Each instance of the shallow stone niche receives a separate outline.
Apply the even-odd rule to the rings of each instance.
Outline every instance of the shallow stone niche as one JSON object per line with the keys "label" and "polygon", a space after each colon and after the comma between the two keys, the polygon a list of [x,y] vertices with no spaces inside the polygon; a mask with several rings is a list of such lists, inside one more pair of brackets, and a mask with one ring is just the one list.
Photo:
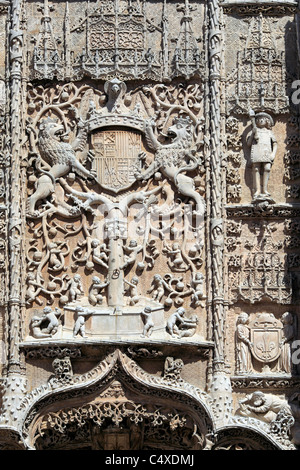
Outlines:
{"label": "shallow stone niche", "polygon": [[[262,302],[254,305],[238,303],[228,311],[227,341],[228,362],[231,366],[231,376],[238,382],[248,384],[252,382],[255,390],[255,382],[259,388],[270,388],[270,384],[273,380],[284,383],[299,374],[299,365],[292,360],[292,355],[296,353],[297,360],[297,339],[299,335],[299,309],[295,306],[287,306]],[[289,333],[290,339],[285,350],[279,344],[283,341]],[[288,311],[290,321],[285,329],[285,319]],[[288,349],[288,361],[284,360]],[[241,359],[246,363],[241,366]],[[243,326],[240,330],[239,324]],[[241,321],[242,317],[246,320]]]}

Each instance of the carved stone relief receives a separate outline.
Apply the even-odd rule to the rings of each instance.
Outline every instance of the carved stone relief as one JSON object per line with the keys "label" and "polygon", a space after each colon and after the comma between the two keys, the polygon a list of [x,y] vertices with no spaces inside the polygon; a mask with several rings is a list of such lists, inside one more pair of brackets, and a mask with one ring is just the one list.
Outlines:
{"label": "carved stone relief", "polygon": [[295,449],[299,447],[299,367],[292,358],[299,336],[300,236],[299,181],[299,110],[290,103],[292,81],[297,79],[296,6],[293,0],[254,2],[180,0],[176,3],[163,0],[120,0],[60,2],[25,0],[0,1],[0,190],[0,332],[2,383],[2,407],[0,415],[0,448],[123,450]]}
{"label": "carved stone relief", "polygon": [[[203,173],[201,158],[196,152],[201,145],[202,125],[200,109],[194,107],[200,90],[196,83],[184,90],[180,83],[174,87],[159,85],[127,95],[125,82],[115,79],[105,83],[103,92],[86,86],[65,85],[56,89],[41,89],[39,95],[30,87],[28,93],[31,115],[27,126],[29,150],[28,172],[30,180],[27,212],[29,231],[27,254],[28,270],[26,299],[34,314],[31,321],[32,336],[37,339],[44,337],[79,337],[120,334],[149,336],[155,333],[166,336],[169,324],[163,309],[180,306],[188,301],[190,313],[181,328],[180,338],[193,336],[197,331],[198,317],[193,312],[196,307],[205,305],[205,287],[204,276],[199,269],[203,268],[205,202],[189,173],[198,174],[200,183]],[[160,252],[165,261],[167,271],[166,275],[155,274],[155,260]],[[57,316],[50,307],[44,307],[42,316],[38,307],[45,303],[65,309]],[[153,272],[142,286],[140,280],[146,269]],[[150,106],[159,106],[160,112],[149,118]],[[56,319],[45,326],[45,316],[53,315]],[[174,93],[182,104],[173,104]],[[137,192],[136,185],[140,180],[142,187]],[[146,319],[146,306],[152,318]],[[75,237],[78,233],[82,238],[76,241]]]}
{"label": "carved stone relief", "polygon": [[245,18],[244,23],[247,28],[242,33],[238,31],[235,33],[240,35],[239,42],[242,46],[236,53],[236,66],[228,77],[228,93],[227,110],[228,114],[232,113],[239,114],[247,114],[251,108],[262,111],[268,111],[276,114],[287,112],[289,104],[286,89],[286,68],[283,46],[278,44],[277,39],[274,33],[274,28],[280,20],[274,19],[260,13],[251,17]]}
{"label": "carved stone relief", "polygon": [[[187,78],[200,72],[204,62],[204,53],[199,34],[201,22],[204,16],[203,5],[190,0],[176,6],[166,2],[158,3],[135,0],[129,3],[125,0],[115,0],[111,2],[94,2],[82,9],[80,2],[68,4],[59,9],[62,15],[59,19],[54,17],[58,7],[45,1],[37,16],[36,11],[28,21],[28,29],[33,34],[32,39],[34,46],[28,60],[32,79],[40,79],[79,80],[86,76],[95,79],[107,80],[116,76],[123,79],[150,80],[160,81],[162,78],[182,76]],[[61,34],[58,38],[54,32],[58,21]],[[169,17],[175,15],[176,21],[172,21],[171,29]],[[37,28],[40,34],[33,33]]]}
{"label": "carved stone relief", "polygon": [[291,409],[286,401],[280,397],[274,395],[266,394],[262,392],[258,391],[248,395],[238,403],[240,406],[238,410],[238,415],[257,418],[269,424],[271,434],[279,435],[278,436],[282,442],[289,442],[291,434],[291,429],[295,422]]}
{"label": "carved stone relief", "polygon": [[279,230],[283,230],[282,223],[280,228],[280,225],[274,222],[260,221],[254,221],[242,226],[239,222],[231,221],[227,227],[227,232],[229,236],[227,246],[228,271],[229,289],[229,298],[232,303],[241,300],[253,304],[265,300],[282,304],[289,304],[292,300],[292,274],[288,271],[286,263],[287,257],[284,251],[283,238],[281,238]]}
{"label": "carved stone relief", "polygon": [[238,316],[236,324],[236,371],[237,375],[244,374],[249,375],[257,373],[270,374],[290,374],[293,372],[292,355],[292,342],[295,338],[297,331],[294,315],[289,312],[285,312],[278,321],[273,314],[265,313],[258,314],[251,322],[247,313],[242,313]]}

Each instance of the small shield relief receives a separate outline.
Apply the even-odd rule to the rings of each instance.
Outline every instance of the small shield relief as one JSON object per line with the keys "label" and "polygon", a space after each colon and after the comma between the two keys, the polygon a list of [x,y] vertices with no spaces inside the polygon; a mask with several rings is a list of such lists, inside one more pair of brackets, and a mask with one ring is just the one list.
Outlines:
{"label": "small shield relief", "polygon": [[254,357],[259,361],[265,363],[269,363],[275,361],[280,356],[281,350],[280,346],[282,338],[282,324],[280,321],[276,320],[273,314],[260,314],[255,320],[249,324],[250,332],[250,338],[252,345],[251,351]]}
{"label": "small shield relief", "polygon": [[96,132],[92,134],[92,147],[95,154],[92,165],[92,169],[97,173],[97,181],[104,187],[116,193],[129,187],[136,181],[134,174],[139,162],[138,156],[142,150],[142,137],[139,132],[131,130],[121,130],[113,129],[111,130],[101,130],[101,132]]}

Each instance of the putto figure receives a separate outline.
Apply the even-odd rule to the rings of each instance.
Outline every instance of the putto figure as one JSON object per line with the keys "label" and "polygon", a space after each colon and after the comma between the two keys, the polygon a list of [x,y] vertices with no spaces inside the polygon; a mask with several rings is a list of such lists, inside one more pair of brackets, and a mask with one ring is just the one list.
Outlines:
{"label": "putto figure", "polygon": [[107,281],[102,282],[100,278],[97,276],[93,276],[92,280],[92,284],[89,291],[89,295],[88,300],[89,298],[89,303],[94,306],[97,305],[102,305],[103,301],[104,298],[102,294],[102,290],[108,286],[109,282]]}
{"label": "putto figure", "polygon": [[125,257],[124,255],[125,262],[121,268],[121,269],[125,270],[127,267],[132,265],[135,263],[137,256],[140,251],[142,251],[142,245],[138,245],[137,241],[133,239],[134,240],[130,240],[129,245],[123,247],[123,251],[125,252]]}
{"label": "putto figure", "polygon": [[83,295],[84,295],[83,287],[81,277],[79,274],[75,274],[70,284],[69,293],[70,302],[73,302],[77,300]]}
{"label": "putto figure", "polygon": [[256,202],[260,200],[269,200],[270,202],[274,202],[268,190],[268,185],[271,168],[275,158],[277,150],[277,141],[271,129],[274,125],[274,122],[272,118],[269,114],[262,112],[255,115],[254,111],[250,110],[250,116],[252,124],[252,131],[247,140],[248,147],[251,147],[250,161],[252,166],[253,184],[253,202]]}
{"label": "putto figure", "polygon": [[143,332],[141,336],[144,337],[150,337],[153,331],[155,325],[152,317],[152,311],[151,307],[147,306],[145,306],[145,307],[142,313],[141,313],[144,324]]}
{"label": "putto figure", "polygon": [[49,306],[46,306],[43,310],[41,316],[36,316],[32,317],[31,324],[32,333],[35,338],[42,338],[54,336],[58,331],[58,329],[61,324],[60,318],[62,315],[62,313],[56,306],[54,310]]}
{"label": "putto figure", "polygon": [[174,338],[190,337],[194,335],[196,331],[198,320],[196,316],[192,316],[190,319],[185,316],[186,312],[183,307],[179,307],[169,318],[167,322],[166,329],[169,334]]}

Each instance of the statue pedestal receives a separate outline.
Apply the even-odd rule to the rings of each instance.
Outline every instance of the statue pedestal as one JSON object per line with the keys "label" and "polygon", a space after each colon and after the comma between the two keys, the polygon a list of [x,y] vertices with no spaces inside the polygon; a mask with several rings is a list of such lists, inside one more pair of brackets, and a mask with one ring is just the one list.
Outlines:
{"label": "statue pedestal", "polygon": [[[146,305],[152,309],[152,318],[154,325],[153,334],[156,332],[165,332],[164,310],[163,305],[148,299],[145,299],[135,306],[113,307],[101,305],[94,307],[85,302],[67,305],[64,309],[64,325],[62,329],[62,337],[65,338],[73,337],[74,326],[77,319],[78,315],[75,309],[79,306],[93,312],[85,316],[85,336],[92,338],[110,338],[134,336],[141,336],[143,332],[144,324],[142,313]],[[80,332],[77,336],[80,337]]]}

